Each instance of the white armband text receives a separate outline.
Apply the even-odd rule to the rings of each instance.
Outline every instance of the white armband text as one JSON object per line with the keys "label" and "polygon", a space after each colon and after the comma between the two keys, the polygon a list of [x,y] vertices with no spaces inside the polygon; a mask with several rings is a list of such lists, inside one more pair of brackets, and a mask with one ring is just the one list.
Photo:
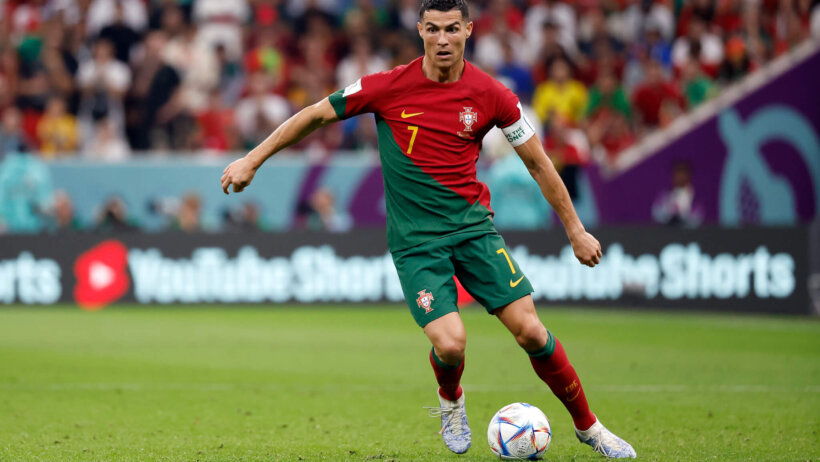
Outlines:
{"label": "white armband text", "polygon": [[502,130],[508,141],[513,147],[517,147],[523,144],[536,134],[535,130],[531,122],[526,117],[519,102],[517,106],[520,112],[520,119]]}

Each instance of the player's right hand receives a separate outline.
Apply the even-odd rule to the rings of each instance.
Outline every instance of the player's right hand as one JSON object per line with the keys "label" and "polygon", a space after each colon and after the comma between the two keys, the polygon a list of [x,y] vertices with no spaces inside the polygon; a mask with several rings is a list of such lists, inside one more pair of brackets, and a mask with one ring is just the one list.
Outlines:
{"label": "player's right hand", "polygon": [[221,179],[221,185],[224,193],[229,195],[229,189],[232,184],[234,193],[240,192],[251,183],[255,174],[257,168],[253,164],[251,160],[246,157],[237,160],[229,164],[224,170]]}

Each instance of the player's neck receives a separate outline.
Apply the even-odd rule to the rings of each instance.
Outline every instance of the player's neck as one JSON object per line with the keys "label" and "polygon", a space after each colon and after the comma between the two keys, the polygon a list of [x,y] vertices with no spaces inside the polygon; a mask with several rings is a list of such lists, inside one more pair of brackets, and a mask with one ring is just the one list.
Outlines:
{"label": "player's neck", "polygon": [[431,60],[425,56],[422,63],[422,69],[425,77],[433,81],[441,83],[450,83],[458,81],[461,77],[465,68],[465,61],[462,59],[452,66],[448,67],[436,67]]}

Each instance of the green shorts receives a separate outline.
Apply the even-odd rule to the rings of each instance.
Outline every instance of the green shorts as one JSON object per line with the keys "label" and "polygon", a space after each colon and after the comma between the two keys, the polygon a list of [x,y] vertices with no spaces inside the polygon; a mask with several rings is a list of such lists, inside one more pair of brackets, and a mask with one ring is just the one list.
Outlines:
{"label": "green shorts", "polygon": [[457,290],[453,275],[457,277],[464,287],[489,313],[533,292],[532,286],[506,248],[505,242],[499,234],[483,231],[455,234],[433,240],[392,254],[406,300],[414,319],[421,327],[446,314],[457,311]]}

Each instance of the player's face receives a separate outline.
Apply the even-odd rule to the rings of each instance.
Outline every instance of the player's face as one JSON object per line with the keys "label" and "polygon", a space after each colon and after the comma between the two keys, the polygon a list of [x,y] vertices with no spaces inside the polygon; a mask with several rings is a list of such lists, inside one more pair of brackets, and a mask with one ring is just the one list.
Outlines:
{"label": "player's face", "polygon": [[449,67],[461,62],[463,58],[466,41],[471,35],[473,23],[465,21],[460,10],[454,9],[449,11],[427,10],[418,24],[419,33],[424,43],[425,55],[436,67],[443,68]]}

